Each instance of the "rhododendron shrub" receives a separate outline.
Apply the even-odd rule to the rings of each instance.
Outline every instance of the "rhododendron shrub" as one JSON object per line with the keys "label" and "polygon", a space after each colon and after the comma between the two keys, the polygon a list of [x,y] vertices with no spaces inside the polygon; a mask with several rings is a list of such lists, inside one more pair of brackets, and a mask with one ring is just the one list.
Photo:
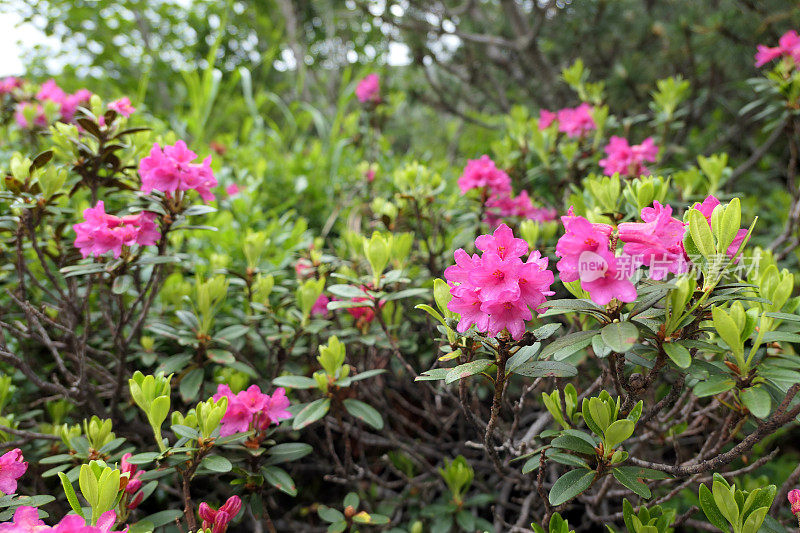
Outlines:
{"label": "rhododendron shrub", "polygon": [[[649,87],[643,74],[625,108],[580,60],[553,77],[546,99],[509,100],[501,114],[453,106],[446,117],[420,107],[420,82],[365,45],[354,56],[376,54],[374,67],[388,74],[355,79],[328,58],[324,68],[305,60],[273,77],[213,58],[230,52],[214,46],[205,73],[184,72],[180,113],[159,116],[161,79],[137,80],[137,94],[70,80],[5,79],[0,84],[0,444],[0,531],[219,533],[245,531],[632,531],[790,531],[797,525],[800,305],[795,286],[800,246],[800,199],[796,193],[800,83],[791,28],[782,28],[758,53],[757,79],[728,87],[751,101],[740,113],[753,135],[719,134],[708,93],[697,78],[668,77]],[[323,76],[336,98],[316,109],[311,86],[284,82]],[[452,62],[484,35],[470,32],[452,55]],[[235,28],[241,14],[234,9],[221,28]],[[421,3],[398,18],[413,20]]]}

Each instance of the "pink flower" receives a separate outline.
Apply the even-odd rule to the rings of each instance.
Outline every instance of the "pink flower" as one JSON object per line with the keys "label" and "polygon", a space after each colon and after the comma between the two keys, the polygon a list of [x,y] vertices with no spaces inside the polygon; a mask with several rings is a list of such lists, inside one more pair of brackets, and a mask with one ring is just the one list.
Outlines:
{"label": "pink flower", "polygon": [[[711,219],[714,209],[721,203],[718,199],[712,195],[710,195],[701,203],[697,203],[692,206],[692,209],[696,209],[700,211],[706,219],[710,227],[712,226]],[[743,228],[738,231],[731,244],[726,251],[727,255],[732,258],[735,256],[748,232],[748,230]]]}
{"label": "pink flower", "polygon": [[60,105],[61,122],[71,122],[73,119],[78,107],[84,105],[90,101],[92,93],[86,89],[82,89],[71,95],[67,94],[60,100],[53,100],[61,104]]}
{"label": "pink flower", "polygon": [[273,423],[278,424],[280,420],[290,418],[291,414],[286,410],[290,404],[283,388],[276,389],[272,396],[261,392],[260,388],[256,385],[252,385],[247,389],[234,395],[228,385],[220,383],[216,394],[212,397],[216,402],[223,396],[228,398],[228,404],[226,412],[221,421],[220,435],[225,436],[245,432],[251,429],[265,430]]}
{"label": "pink flower", "polygon": [[328,312],[327,306],[330,300],[325,294],[320,294],[312,307],[311,312],[311,316],[327,316]]}
{"label": "pink flower", "polygon": [[483,189],[492,194],[509,194],[511,190],[511,181],[508,175],[502,170],[497,168],[495,164],[487,155],[483,155],[480,159],[473,160],[469,160],[461,176],[458,180],[458,185],[463,194],[472,189],[477,188]]}
{"label": "pink flower", "polygon": [[211,529],[213,533],[226,533],[229,522],[239,513],[242,506],[241,499],[237,496],[232,496],[217,510],[212,509],[207,503],[203,502],[199,505],[198,513],[203,522],[201,526],[205,529]]}
{"label": "pink flower", "polygon": [[561,217],[566,233],[557,242],[555,255],[561,258],[556,266],[563,282],[571,282],[579,279],[579,259],[584,252],[591,252],[598,253],[609,249],[609,237],[612,231],[610,226],[603,224],[593,224],[583,217],[574,215],[571,206],[567,215]]}
{"label": "pink flower", "polygon": [[486,212],[485,222],[491,226],[495,226],[499,224],[503,218],[514,217],[540,221],[553,220],[556,214],[555,210],[537,207],[534,206],[531,199],[526,191],[522,191],[515,197],[507,195],[493,195],[485,202]]}
{"label": "pink flower", "polygon": [[546,129],[557,119],[557,114],[545,109],[540,110],[540,115],[538,125],[539,129],[542,130]]}
{"label": "pink flower", "polygon": [[511,229],[507,225],[501,224],[492,235],[480,235],[475,241],[476,248],[485,252],[492,252],[497,255],[503,260],[515,258],[519,258],[528,253],[528,243],[524,240],[519,238],[515,238]]}
{"label": "pink flower", "polygon": [[299,258],[295,263],[294,267],[296,273],[298,277],[304,277],[312,274],[314,269],[313,264],[309,259],[303,258]]}
{"label": "pink flower", "polygon": [[54,79],[50,79],[42,84],[38,92],[35,97],[38,100],[48,100],[60,103],[67,95],[57,84]]}
{"label": "pink flower", "polygon": [[617,258],[610,250],[598,250],[593,256],[604,265],[600,270],[593,270],[590,277],[586,271],[582,272],[581,287],[590,294],[591,300],[600,305],[606,305],[615,298],[623,302],[633,302],[637,296],[636,290],[629,278],[632,273],[632,260],[626,257]]}
{"label": "pink flower", "polygon": [[7,495],[16,493],[17,487],[17,481],[26,471],[29,464],[25,462],[21,451],[18,447],[0,456],[0,491]]}
{"label": "pink flower", "polygon": [[135,110],[130,101],[129,97],[123,97],[119,99],[109,103],[107,108],[114,111],[126,118],[130,117],[130,116]]}
{"label": "pink flower", "polygon": [[593,107],[586,103],[583,103],[575,108],[565,108],[557,112],[557,118],[559,125],[559,131],[571,138],[579,137],[596,128],[596,124],[592,116]]}
{"label": "pink flower", "polygon": [[526,321],[532,320],[531,307],[537,308],[553,293],[549,289],[554,279],[553,274],[547,270],[547,258],[543,259],[538,251],[529,254],[527,262],[523,263],[520,258],[528,253],[528,245],[524,240],[515,238],[509,226],[502,225],[491,235],[480,235],[475,242],[477,248],[483,251],[482,256],[470,255],[462,249],[457,250],[454,255],[456,264],[445,269],[445,277],[450,285],[451,300],[446,308],[459,315],[458,331],[464,333],[473,325],[480,331],[496,336],[505,330],[516,340],[524,334]]}
{"label": "pink flower", "polygon": [[[43,128],[47,126],[47,119],[44,108],[41,104],[36,104],[29,102],[21,102],[16,107],[14,117],[17,124],[20,128],[29,129],[36,127]],[[29,108],[35,109],[32,122],[27,119],[25,111]]]}
{"label": "pink flower", "polygon": [[5,94],[10,93],[16,88],[20,87],[22,84],[22,80],[12,76],[11,77],[7,77],[0,80],[0,94]]}
{"label": "pink flower", "polygon": [[142,192],[149,193],[154,190],[167,194],[172,194],[178,191],[196,190],[205,202],[215,199],[211,189],[218,185],[210,166],[211,156],[206,157],[200,164],[191,163],[197,158],[197,154],[187,148],[185,142],[179,140],[172,146],[165,146],[163,151],[158,143],[154,144],[149,155],[140,161],[139,168],[142,183],[141,188]]}
{"label": "pink flower", "polygon": [[116,259],[121,255],[122,247],[137,244],[141,246],[155,245],[161,236],[156,226],[154,213],[146,212],[119,218],[105,213],[103,201],[99,201],[94,208],[87,208],[83,213],[85,221],[72,226],[77,235],[74,245],[79,249],[84,258],[93,255],[98,257],[112,250]]}
{"label": "pink flower", "polygon": [[232,198],[237,196],[241,193],[241,189],[238,184],[233,183],[226,186],[225,191],[228,196]]}
{"label": "pink flower", "polygon": [[791,57],[796,65],[800,65],[800,35],[794,30],[789,30],[779,40],[778,47],[769,47],[762,45],[757,45],[757,51],[755,55],[755,66],[760,67],[769,62],[782,56]]}
{"label": "pink flower", "polygon": [[368,182],[373,182],[375,178],[376,174],[376,170],[374,168],[370,168],[366,171],[365,176]]}
{"label": "pink flower", "polygon": [[[46,532],[59,533],[111,533],[116,520],[116,513],[113,509],[104,513],[98,518],[96,526],[87,525],[85,519],[77,515],[65,515],[55,527],[47,526],[39,517],[38,509],[27,506],[21,506],[16,509],[12,522],[0,524],[0,533],[42,533]],[[124,531],[128,531],[127,526]]]}
{"label": "pink flower", "polygon": [[656,200],[653,207],[642,208],[641,216],[644,223],[623,223],[618,226],[619,239],[626,243],[623,250],[628,256],[636,258],[640,263],[650,267],[650,275],[652,279],[661,280],[669,272],[676,274],[686,273],[688,266],[684,256],[683,239],[685,232],[685,224],[671,216],[672,210],[671,205],[663,206]]}
{"label": "pink flower", "polygon": [[788,494],[788,500],[791,505],[791,512],[796,515],[800,513],[800,489],[792,489]]}
{"label": "pink flower", "polygon": [[371,73],[361,80],[358,84],[355,90],[356,96],[361,103],[373,102],[377,104],[380,100],[380,79],[378,75],[379,74]]}
{"label": "pink flower", "polygon": [[21,506],[16,509],[13,518],[13,522],[9,522],[0,524],[0,533],[36,533],[42,531],[51,531],[52,529],[39,519],[39,512],[35,507],[25,506]]}
{"label": "pink flower", "polygon": [[637,177],[650,172],[643,162],[655,162],[659,150],[650,136],[638,145],[629,145],[627,139],[613,135],[605,149],[607,157],[600,160],[599,164],[603,169],[605,174],[609,176],[618,173],[624,176]]}
{"label": "pink flower", "polygon": [[128,462],[128,460],[132,455],[131,453],[127,453],[121,458],[120,465],[120,470],[122,474],[128,474],[128,481],[124,488],[125,492],[130,495],[134,495],[142,486],[142,482],[141,477],[144,472],[138,470],[138,467]]}

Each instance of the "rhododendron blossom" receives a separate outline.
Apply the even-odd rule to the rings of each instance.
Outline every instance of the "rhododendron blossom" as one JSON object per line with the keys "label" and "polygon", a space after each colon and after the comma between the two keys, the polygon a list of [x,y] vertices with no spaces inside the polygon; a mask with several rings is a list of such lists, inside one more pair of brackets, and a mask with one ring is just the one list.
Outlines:
{"label": "rhododendron blossom", "polygon": [[225,533],[230,522],[239,512],[242,506],[241,499],[237,496],[231,496],[219,509],[215,510],[203,501],[199,506],[198,513],[203,522],[201,526],[205,529],[211,529],[212,533]]}
{"label": "rhododendron blossom", "polygon": [[[0,524],[0,533],[111,533],[116,520],[116,513],[113,509],[100,515],[95,526],[87,525],[85,518],[73,514],[64,516],[58,524],[52,527],[45,524],[39,517],[39,511],[35,507],[25,506],[20,506],[15,511],[12,522]],[[127,526],[123,533],[128,531]]]}
{"label": "rhododendron blossom", "polygon": [[0,80],[0,94],[6,94],[11,92],[22,85],[22,81],[21,79],[11,76],[10,77],[6,77]]}
{"label": "rhododendron blossom", "polygon": [[760,67],[773,60],[783,57],[787,57],[791,58],[796,66],[800,66],[800,35],[794,30],[789,30],[780,37],[777,47],[768,47],[764,45],[758,45],[755,57],[755,66]]}
{"label": "rhododendron blossom", "polygon": [[462,194],[472,189],[482,189],[489,194],[504,195],[510,194],[511,190],[511,180],[507,173],[502,170],[497,168],[494,162],[487,155],[483,155],[479,159],[469,160],[462,174],[457,181]]}
{"label": "rhododendron blossom", "polygon": [[247,389],[235,395],[227,384],[219,384],[217,392],[212,398],[216,401],[223,397],[227,397],[228,401],[226,412],[221,421],[220,435],[226,436],[247,431],[253,429],[264,432],[271,424],[278,424],[281,420],[292,417],[286,409],[290,404],[283,388],[277,388],[272,395],[262,393],[260,388],[256,385],[252,385]]}
{"label": "rhododendron blossom", "polygon": [[[47,118],[44,108],[41,104],[28,102],[22,102],[16,106],[14,117],[17,124],[20,128],[26,129],[30,129],[34,127],[44,128],[48,125]],[[28,118],[32,116],[32,120]]]}
{"label": "rhododendron blossom", "polygon": [[78,248],[84,258],[93,255],[98,257],[112,250],[115,258],[120,257],[123,246],[132,246],[136,244],[142,246],[153,245],[157,243],[161,236],[156,226],[154,213],[144,212],[134,215],[119,217],[105,213],[104,202],[100,200],[94,208],[87,208],[83,213],[85,221],[72,226],[77,235],[74,245]]}
{"label": "rhododendron blossom", "polygon": [[374,102],[376,103],[380,101],[380,79],[378,75],[379,74],[371,73],[361,80],[358,84],[355,90],[356,96],[361,103]]}
{"label": "rhododendron blossom", "polygon": [[605,150],[607,157],[599,161],[599,165],[603,168],[605,174],[611,176],[617,173],[624,176],[637,177],[650,173],[644,162],[655,162],[659,150],[650,136],[638,145],[630,145],[627,139],[617,136],[612,136]]}
{"label": "rhododendron blossom", "polygon": [[593,107],[587,103],[583,103],[574,108],[564,108],[556,112],[552,112],[544,109],[540,111],[538,126],[540,130],[546,129],[554,122],[558,122],[558,131],[565,133],[568,137],[573,138],[581,137],[590,131],[595,130],[597,127],[592,115]]}
{"label": "rhododendron blossom", "polygon": [[540,110],[540,118],[539,116],[538,126],[541,131],[549,127],[557,118],[557,113],[555,113],[545,109]]}
{"label": "rhododendron blossom", "polygon": [[579,259],[584,252],[595,252],[609,250],[609,238],[612,232],[611,226],[604,224],[595,224],[591,223],[583,217],[574,215],[572,207],[570,207],[568,214],[561,217],[566,232],[558,241],[556,247],[556,256],[561,258],[556,266],[559,272],[561,280],[565,282],[571,282],[579,279]]}
{"label": "rhododendron blossom", "polygon": [[[712,226],[711,219],[714,209],[722,203],[717,198],[710,194],[702,203],[697,203],[692,206],[692,209],[696,209],[700,211],[706,219],[710,227]],[[732,242],[726,251],[728,256],[732,258],[735,256],[749,231],[743,228],[738,230]]]}
{"label": "rhododendron blossom", "polygon": [[107,105],[108,109],[109,109],[114,111],[126,118],[130,117],[133,112],[134,114],[135,109],[132,105],[128,97],[123,97],[119,99],[111,102]]}
{"label": "rhododendron blossom", "polygon": [[457,331],[464,333],[474,324],[479,331],[495,336],[506,330],[516,341],[524,335],[526,322],[532,319],[531,307],[536,311],[553,292],[549,290],[554,280],[553,273],[546,269],[548,261],[538,251],[531,252],[524,264],[521,258],[528,253],[528,245],[523,239],[515,238],[510,228],[503,223],[492,235],[480,235],[475,242],[477,248],[483,251],[482,256],[470,255],[462,249],[457,250],[454,255],[456,264],[445,269],[445,277],[450,285],[452,298],[448,305],[448,309],[460,315]]}
{"label": "rhododendron blossom", "polygon": [[311,316],[324,316],[328,314],[327,304],[331,301],[325,294],[320,294],[311,309]]}
{"label": "rhododendron blossom", "polygon": [[71,122],[78,107],[87,103],[91,100],[92,93],[86,89],[81,89],[73,94],[68,94],[58,86],[55,80],[51,79],[44,83],[36,95],[36,99],[40,101],[51,101],[59,104],[60,114],[60,120],[64,122]]}
{"label": "rhododendron blossom", "polygon": [[24,459],[22,452],[19,448],[15,448],[0,456],[0,491],[7,495],[16,493],[17,489],[17,480],[27,471],[28,463]]}
{"label": "rhododendron blossom", "polygon": [[555,220],[556,213],[554,209],[548,209],[534,206],[532,201],[527,191],[523,191],[514,197],[506,195],[493,195],[485,203],[486,210],[485,221],[489,226],[497,226],[504,218],[513,217],[540,221]]}
{"label": "rhododendron blossom", "polygon": [[168,145],[163,148],[157,143],[151,148],[150,155],[141,160],[139,166],[139,173],[141,177],[141,190],[146,193],[156,190],[166,194],[173,194],[178,191],[196,190],[205,202],[215,199],[211,189],[217,186],[217,181],[211,169],[211,156],[207,156],[201,163],[191,163],[198,157],[196,153],[188,149],[184,141],[179,140],[173,145]]}
{"label": "rhododendron blossom", "polygon": [[639,263],[650,267],[650,278],[661,281],[668,272],[675,274],[681,274],[687,271],[688,267],[683,246],[683,238],[686,230],[683,222],[672,217],[672,209],[670,205],[665,206],[655,201],[653,207],[644,207],[641,213],[642,223],[635,222],[623,223],[618,226],[619,239],[625,242],[623,250],[627,255],[636,259]]}

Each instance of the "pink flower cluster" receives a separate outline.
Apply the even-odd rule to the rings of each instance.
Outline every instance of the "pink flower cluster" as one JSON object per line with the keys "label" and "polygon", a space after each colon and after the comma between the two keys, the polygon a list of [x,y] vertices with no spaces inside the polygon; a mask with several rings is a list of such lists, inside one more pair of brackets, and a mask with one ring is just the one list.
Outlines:
{"label": "pink flower cluster", "polygon": [[558,122],[558,130],[571,138],[575,138],[580,137],[593,130],[597,127],[592,115],[593,107],[587,103],[583,103],[574,108],[564,108],[556,112],[552,112],[544,109],[540,111],[539,125],[539,129],[543,130],[547,128],[554,122]]}
{"label": "pink flower cluster", "polygon": [[361,80],[358,84],[355,90],[355,94],[358,100],[362,103],[380,103],[380,79],[378,75],[379,74],[371,73]]}
{"label": "pink flower cluster", "polygon": [[127,508],[132,510],[137,508],[143,499],[144,493],[140,491],[143,483],[141,479],[144,471],[139,470],[137,466],[128,462],[128,460],[133,454],[127,453],[121,458],[120,465],[120,470],[123,475],[127,473],[127,482],[123,489],[126,496]]}
{"label": "pink flower cluster", "polygon": [[502,219],[512,217],[541,221],[545,221],[554,220],[556,216],[556,210],[534,206],[531,199],[526,191],[522,191],[515,197],[508,195],[493,195],[485,203],[486,211],[485,222],[490,226],[496,226],[501,223]]}
{"label": "pink flower cluster", "polygon": [[640,145],[630,145],[627,139],[617,136],[612,136],[605,150],[607,157],[599,161],[599,165],[603,168],[605,175],[610,176],[618,172],[621,176],[638,177],[644,174],[649,174],[649,170],[643,163],[648,162],[655,162],[659,150],[651,137],[646,138]]}
{"label": "pink flower cluster", "polygon": [[791,58],[796,66],[800,66],[800,35],[794,30],[789,30],[779,40],[777,47],[768,47],[764,45],[758,45],[755,57],[755,66],[760,67],[772,61],[781,57]]}
{"label": "pink flower cluster", "polygon": [[237,496],[231,496],[219,509],[215,510],[203,501],[199,506],[198,513],[203,522],[202,529],[211,529],[211,533],[225,533],[230,522],[239,512],[242,506],[241,499]]}
{"label": "pink flower cluster", "polygon": [[114,257],[118,258],[121,254],[123,246],[132,246],[136,244],[142,246],[153,245],[157,243],[161,236],[156,226],[154,213],[144,212],[134,215],[119,217],[106,214],[103,201],[99,201],[94,208],[87,208],[83,213],[85,221],[72,226],[77,235],[74,245],[78,248],[84,258],[93,255],[97,257],[113,250]]}
{"label": "pink flower cluster", "polygon": [[24,461],[23,454],[19,448],[15,448],[0,456],[0,490],[6,495],[16,494],[17,488],[17,480],[27,471],[28,463]]}
{"label": "pink flower cluster", "polygon": [[[21,506],[15,512],[12,522],[0,524],[0,533],[111,533],[116,520],[116,514],[114,510],[107,511],[100,516],[95,526],[86,525],[85,519],[77,515],[67,515],[55,526],[47,526],[39,517],[39,512],[35,507]],[[128,530],[127,526],[124,531]]]}
{"label": "pink flower cluster", "polygon": [[18,78],[12,76],[6,77],[0,80],[0,95],[5,94],[11,93],[15,89],[21,87],[23,81]]}
{"label": "pink flower cluster", "polygon": [[[47,122],[45,116],[43,102],[50,101],[55,103],[59,106],[60,121],[68,123],[72,121],[79,106],[88,103],[92,95],[90,91],[84,88],[79,90],[73,94],[66,93],[63,89],[58,86],[55,80],[51,79],[44,83],[40,88],[39,92],[35,96],[36,103],[28,102],[21,102],[17,107],[15,118],[19,126],[25,128],[30,128],[34,126],[46,126]],[[23,110],[31,106],[35,106],[36,110],[36,114],[33,125],[28,120],[24,115]]]}
{"label": "pink flower cluster", "polygon": [[226,412],[221,421],[221,436],[226,436],[254,429],[258,431],[264,431],[273,423],[278,424],[280,420],[290,418],[291,414],[286,410],[290,403],[283,388],[277,388],[271,396],[263,393],[257,385],[252,385],[247,389],[235,395],[227,384],[219,384],[217,392],[212,398],[216,401],[223,397],[227,397],[228,403]]}
{"label": "pink flower cluster", "polygon": [[320,294],[320,295],[315,302],[310,312],[312,316],[326,316],[328,313],[327,304],[331,301],[329,297],[324,294]]}
{"label": "pink flower cluster", "polygon": [[461,316],[456,330],[463,333],[473,325],[480,331],[496,336],[506,329],[516,341],[525,333],[526,322],[532,319],[531,308],[537,309],[553,292],[549,290],[554,280],[553,273],[547,270],[548,258],[542,258],[538,251],[531,252],[524,263],[521,258],[528,253],[528,244],[523,239],[515,238],[511,229],[503,223],[492,235],[480,235],[475,242],[476,247],[484,252],[480,257],[476,254],[471,256],[461,248],[454,253],[456,264],[445,269],[445,277],[449,284],[452,297],[447,308]]}
{"label": "pink flower cluster", "polygon": [[[672,216],[672,208],[655,201],[653,206],[642,209],[641,216],[642,222],[631,222],[619,224],[616,233],[610,225],[591,223],[583,217],[574,215],[572,208],[561,218],[566,232],[556,244],[556,256],[560,258],[556,266],[563,282],[580,281],[581,286],[595,303],[606,306],[613,298],[627,303],[634,301],[638,295],[630,278],[639,266],[648,266],[651,279],[661,280],[669,273],[679,275],[689,271],[691,261],[684,248],[683,241],[686,231],[686,224]],[[710,226],[712,211],[721,202],[712,195],[691,207],[703,213]],[[727,251],[728,256],[732,258],[738,250],[748,231],[741,228]],[[614,253],[622,243],[622,252],[619,256]]]}
{"label": "pink flower cluster", "polygon": [[126,118],[130,117],[135,111],[135,109],[132,105],[130,99],[127,97],[123,97],[119,99],[111,102],[107,105],[108,109],[112,110],[116,112],[120,115]]}
{"label": "pink flower cluster", "polygon": [[483,154],[479,159],[469,160],[462,174],[458,180],[458,186],[463,194],[472,189],[480,189],[489,195],[509,196],[511,192],[511,180],[507,173],[502,170],[497,168],[494,162],[489,156]]}
{"label": "pink flower cluster", "polygon": [[158,143],[154,144],[149,155],[140,161],[139,168],[142,183],[141,188],[142,192],[149,193],[154,190],[167,194],[172,194],[178,191],[196,190],[205,202],[213,200],[214,196],[210,189],[218,185],[210,166],[212,156],[208,156],[199,164],[191,163],[198,157],[196,153],[188,149],[184,141],[179,140],[173,145],[166,146],[162,149]]}

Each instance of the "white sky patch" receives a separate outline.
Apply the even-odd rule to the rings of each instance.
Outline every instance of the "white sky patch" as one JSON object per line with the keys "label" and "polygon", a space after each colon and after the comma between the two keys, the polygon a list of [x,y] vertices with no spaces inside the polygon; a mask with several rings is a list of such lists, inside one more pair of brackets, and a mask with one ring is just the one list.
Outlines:
{"label": "white sky patch", "polygon": [[23,23],[20,16],[14,13],[0,13],[0,76],[19,75],[24,73],[25,69],[22,62],[22,49],[31,48],[36,45],[44,45],[49,46],[57,50],[60,46],[60,41],[56,38],[49,38],[31,23]]}

